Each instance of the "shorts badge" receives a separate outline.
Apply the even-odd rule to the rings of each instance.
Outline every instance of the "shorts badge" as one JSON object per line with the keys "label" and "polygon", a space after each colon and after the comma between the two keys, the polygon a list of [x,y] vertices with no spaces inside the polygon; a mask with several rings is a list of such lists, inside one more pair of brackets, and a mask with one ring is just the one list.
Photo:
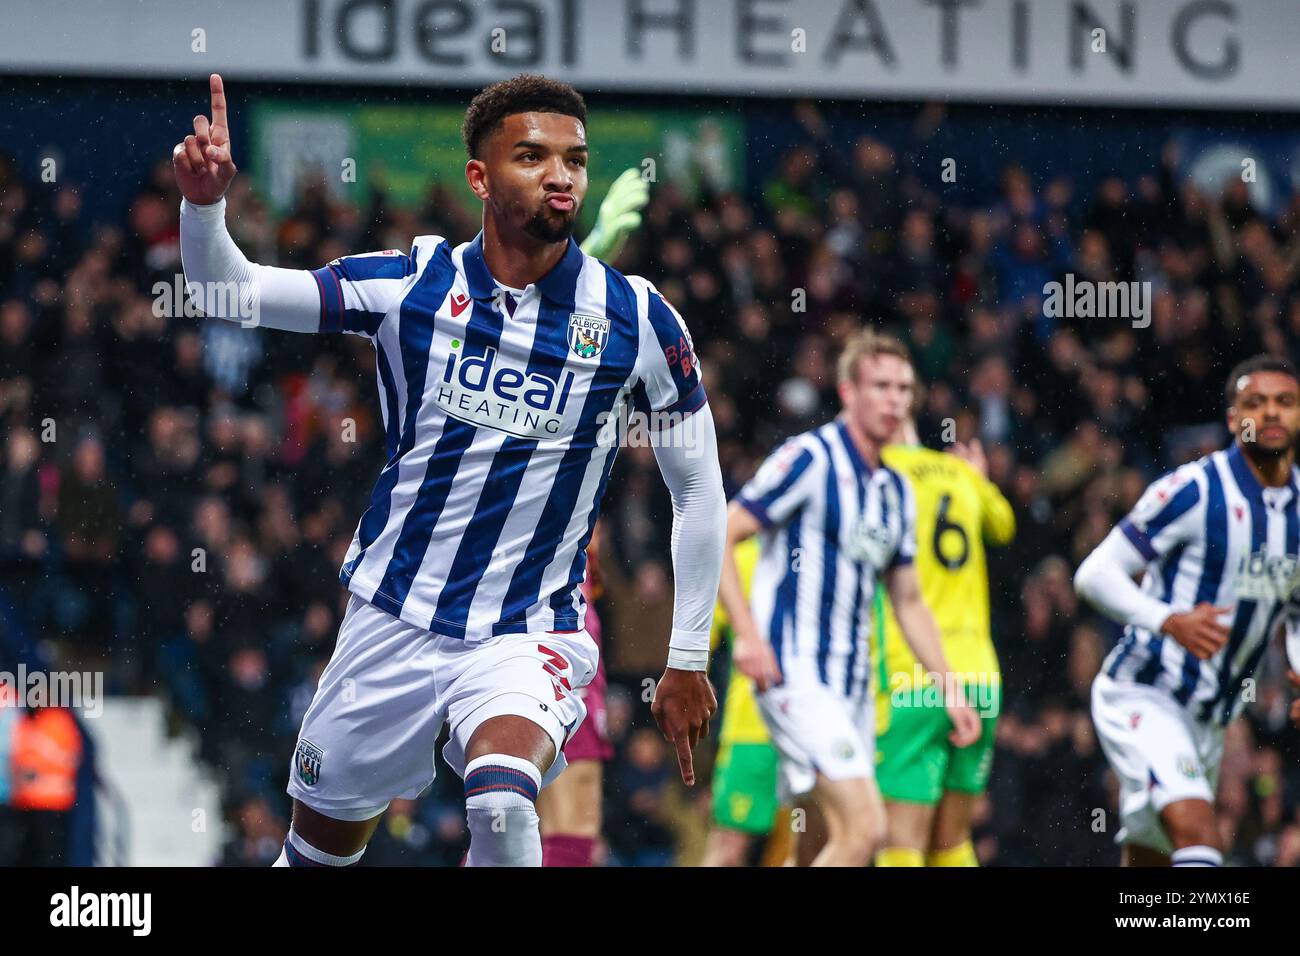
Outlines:
{"label": "shorts badge", "polygon": [[313,786],[319,781],[323,754],[320,750],[306,740],[300,740],[295,753],[296,769],[300,780],[307,786]]}

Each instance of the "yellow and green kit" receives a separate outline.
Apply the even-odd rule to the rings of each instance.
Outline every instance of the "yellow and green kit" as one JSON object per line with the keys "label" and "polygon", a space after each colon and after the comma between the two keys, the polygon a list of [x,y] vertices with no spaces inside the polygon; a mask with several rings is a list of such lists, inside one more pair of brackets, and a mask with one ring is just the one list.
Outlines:
{"label": "yellow and green kit", "polygon": [[1004,545],[1015,536],[1014,510],[995,484],[957,456],[912,445],[889,445],[883,450],[883,461],[911,481],[916,501],[916,565],[923,597],[935,618],[952,675],[944,682],[953,687],[958,679],[970,703],[984,719],[980,740],[965,748],[955,748],[947,738],[952,728],[942,702],[941,688],[922,676],[922,668],[902,634],[883,588],[877,588],[874,611],[878,669],[877,706],[877,780],[885,799],[935,804],[946,790],[975,794],[985,791],[991,767],[997,716],[1001,705],[1001,675],[990,627],[989,588],[985,544]]}

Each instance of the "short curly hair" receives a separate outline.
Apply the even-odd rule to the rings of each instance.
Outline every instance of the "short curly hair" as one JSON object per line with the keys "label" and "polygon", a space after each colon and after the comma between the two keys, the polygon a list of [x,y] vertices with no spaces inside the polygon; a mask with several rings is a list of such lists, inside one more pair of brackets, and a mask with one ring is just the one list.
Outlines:
{"label": "short curly hair", "polygon": [[500,126],[505,117],[523,112],[543,112],[558,113],[575,117],[585,125],[587,120],[586,104],[581,94],[569,84],[538,74],[519,74],[512,78],[486,87],[474,97],[467,110],[462,126],[462,137],[470,158],[478,159],[482,142]]}
{"label": "short curly hair", "polygon": [[1286,357],[1265,353],[1248,358],[1234,367],[1229,374],[1225,386],[1225,399],[1228,406],[1234,405],[1246,377],[1261,372],[1276,372],[1290,377],[1300,382],[1300,377],[1294,364]]}

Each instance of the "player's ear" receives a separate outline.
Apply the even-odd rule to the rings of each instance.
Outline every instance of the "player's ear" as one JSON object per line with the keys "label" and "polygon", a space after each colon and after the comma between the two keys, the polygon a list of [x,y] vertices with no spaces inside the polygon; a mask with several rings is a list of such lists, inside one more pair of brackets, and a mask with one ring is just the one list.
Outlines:
{"label": "player's ear", "polygon": [[466,178],[469,186],[478,199],[486,201],[491,193],[488,187],[486,165],[481,160],[472,159],[467,162],[466,169]]}

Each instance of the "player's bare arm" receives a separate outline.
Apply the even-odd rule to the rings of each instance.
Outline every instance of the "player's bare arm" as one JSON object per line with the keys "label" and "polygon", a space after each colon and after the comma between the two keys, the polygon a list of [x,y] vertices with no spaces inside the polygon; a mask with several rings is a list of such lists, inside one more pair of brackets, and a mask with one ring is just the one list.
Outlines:
{"label": "player's bare arm", "polygon": [[[904,565],[891,569],[884,577],[893,609],[904,637],[923,667],[932,674],[943,675],[950,673],[950,668],[942,648],[941,636],[932,614],[922,596],[919,579],[914,566]],[[963,699],[945,700],[945,707],[954,727],[950,738],[956,746],[963,747],[975,742],[980,736],[980,719]]]}
{"label": "player's bare arm", "polygon": [[734,548],[760,531],[762,526],[756,517],[739,503],[734,502],[728,507],[727,522],[727,543],[724,555],[719,597],[731,624],[733,634],[732,661],[742,673],[754,680],[756,689],[761,692],[781,682],[780,668],[770,644],[760,634],[748,602],[745,597],[734,555]]}

